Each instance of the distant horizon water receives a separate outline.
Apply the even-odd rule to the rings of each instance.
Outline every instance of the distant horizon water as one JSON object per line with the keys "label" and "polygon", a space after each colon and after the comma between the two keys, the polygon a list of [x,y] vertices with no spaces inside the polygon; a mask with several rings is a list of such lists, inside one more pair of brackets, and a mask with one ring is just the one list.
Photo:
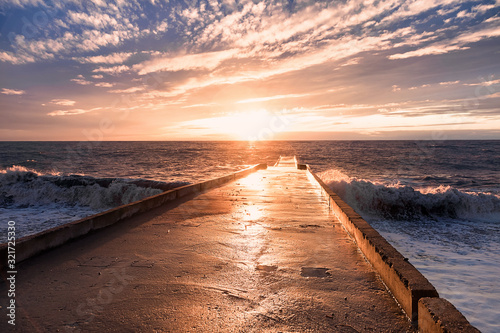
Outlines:
{"label": "distant horizon water", "polygon": [[498,277],[500,273],[500,140],[421,140],[342,140],[292,141],[109,141],[94,142],[76,141],[0,141],[0,217],[2,221],[16,220],[19,238],[161,192],[158,187],[169,188],[210,179],[259,163],[274,164],[280,155],[296,155],[302,163],[308,163],[317,174],[420,270],[436,287],[441,296],[451,301],[477,328],[486,333],[499,332],[500,287]]}
{"label": "distant horizon water", "polygon": [[200,139],[178,140],[0,140],[0,143],[83,143],[97,144],[104,143],[117,143],[154,142],[159,143],[163,142],[167,143],[184,142],[240,142],[252,144],[266,142],[361,142],[381,142],[385,141],[400,142],[434,142],[438,141],[442,143],[446,142],[465,141],[500,141],[500,137],[495,139],[487,138],[480,138],[452,139],[448,138],[440,140],[432,139],[392,138],[354,139],[280,139],[258,140],[233,139],[215,140],[210,139],[204,140]]}

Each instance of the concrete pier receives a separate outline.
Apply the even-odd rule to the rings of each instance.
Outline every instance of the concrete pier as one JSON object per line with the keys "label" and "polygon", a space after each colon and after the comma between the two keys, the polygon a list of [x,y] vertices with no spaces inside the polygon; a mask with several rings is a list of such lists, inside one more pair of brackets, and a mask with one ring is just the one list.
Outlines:
{"label": "concrete pier", "polygon": [[[296,165],[295,158],[281,158],[276,166],[261,170],[257,168],[243,177],[201,193],[194,191],[160,206],[25,260],[17,265],[16,298],[16,327],[9,326],[6,320],[0,320],[0,332],[103,332],[107,331],[140,332],[416,332],[415,319],[412,325],[407,315],[386,288],[371,259],[362,253],[360,243],[345,226],[332,207],[329,195],[311,171]],[[8,288],[7,283],[0,283],[0,294],[5,296]],[[7,307],[2,295],[2,309]],[[410,313],[413,300],[410,292]],[[392,263],[398,264],[393,253]]]}

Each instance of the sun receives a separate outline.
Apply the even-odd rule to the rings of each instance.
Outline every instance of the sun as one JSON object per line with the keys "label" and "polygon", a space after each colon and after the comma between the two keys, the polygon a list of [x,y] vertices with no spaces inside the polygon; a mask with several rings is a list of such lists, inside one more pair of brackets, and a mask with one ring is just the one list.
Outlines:
{"label": "sun", "polygon": [[287,130],[290,126],[291,122],[288,116],[281,113],[271,113],[264,109],[253,109],[245,111],[236,111],[223,116],[197,119],[182,123],[181,127],[189,131],[194,131],[199,135],[223,137],[225,140],[230,138],[234,140],[259,141],[273,140],[277,134]]}
{"label": "sun", "polygon": [[205,125],[215,131],[222,134],[228,134],[236,139],[243,140],[254,141],[272,138],[268,135],[272,121],[273,116],[265,109],[261,109],[257,110],[253,110],[233,113],[226,116],[214,118],[205,119]]}

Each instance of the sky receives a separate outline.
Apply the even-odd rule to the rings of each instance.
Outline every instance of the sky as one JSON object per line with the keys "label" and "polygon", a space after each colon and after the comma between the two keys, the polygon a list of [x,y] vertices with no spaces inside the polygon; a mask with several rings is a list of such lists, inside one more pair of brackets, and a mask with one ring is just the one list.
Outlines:
{"label": "sky", "polygon": [[475,1],[451,0],[310,1],[154,0],[144,1],[0,0],[0,140],[94,140],[313,140],[336,139],[344,140],[397,139],[441,140],[450,139],[500,139],[500,0]]}

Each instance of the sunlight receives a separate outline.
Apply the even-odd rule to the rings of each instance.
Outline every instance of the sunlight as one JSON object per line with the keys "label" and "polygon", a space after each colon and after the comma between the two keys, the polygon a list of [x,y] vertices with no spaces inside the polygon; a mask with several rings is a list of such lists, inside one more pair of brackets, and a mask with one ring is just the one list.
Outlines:
{"label": "sunlight", "polygon": [[254,141],[262,136],[262,132],[269,128],[272,121],[272,116],[266,109],[259,109],[261,110],[256,110],[234,113],[227,116],[219,117],[215,118],[201,119],[196,124],[204,126],[221,134],[228,134],[237,139],[242,140]]}
{"label": "sunlight", "polygon": [[247,222],[252,221],[256,221],[262,218],[264,214],[263,215],[262,207],[261,207],[257,205],[249,205],[244,208],[244,215],[242,219],[243,221]]}

